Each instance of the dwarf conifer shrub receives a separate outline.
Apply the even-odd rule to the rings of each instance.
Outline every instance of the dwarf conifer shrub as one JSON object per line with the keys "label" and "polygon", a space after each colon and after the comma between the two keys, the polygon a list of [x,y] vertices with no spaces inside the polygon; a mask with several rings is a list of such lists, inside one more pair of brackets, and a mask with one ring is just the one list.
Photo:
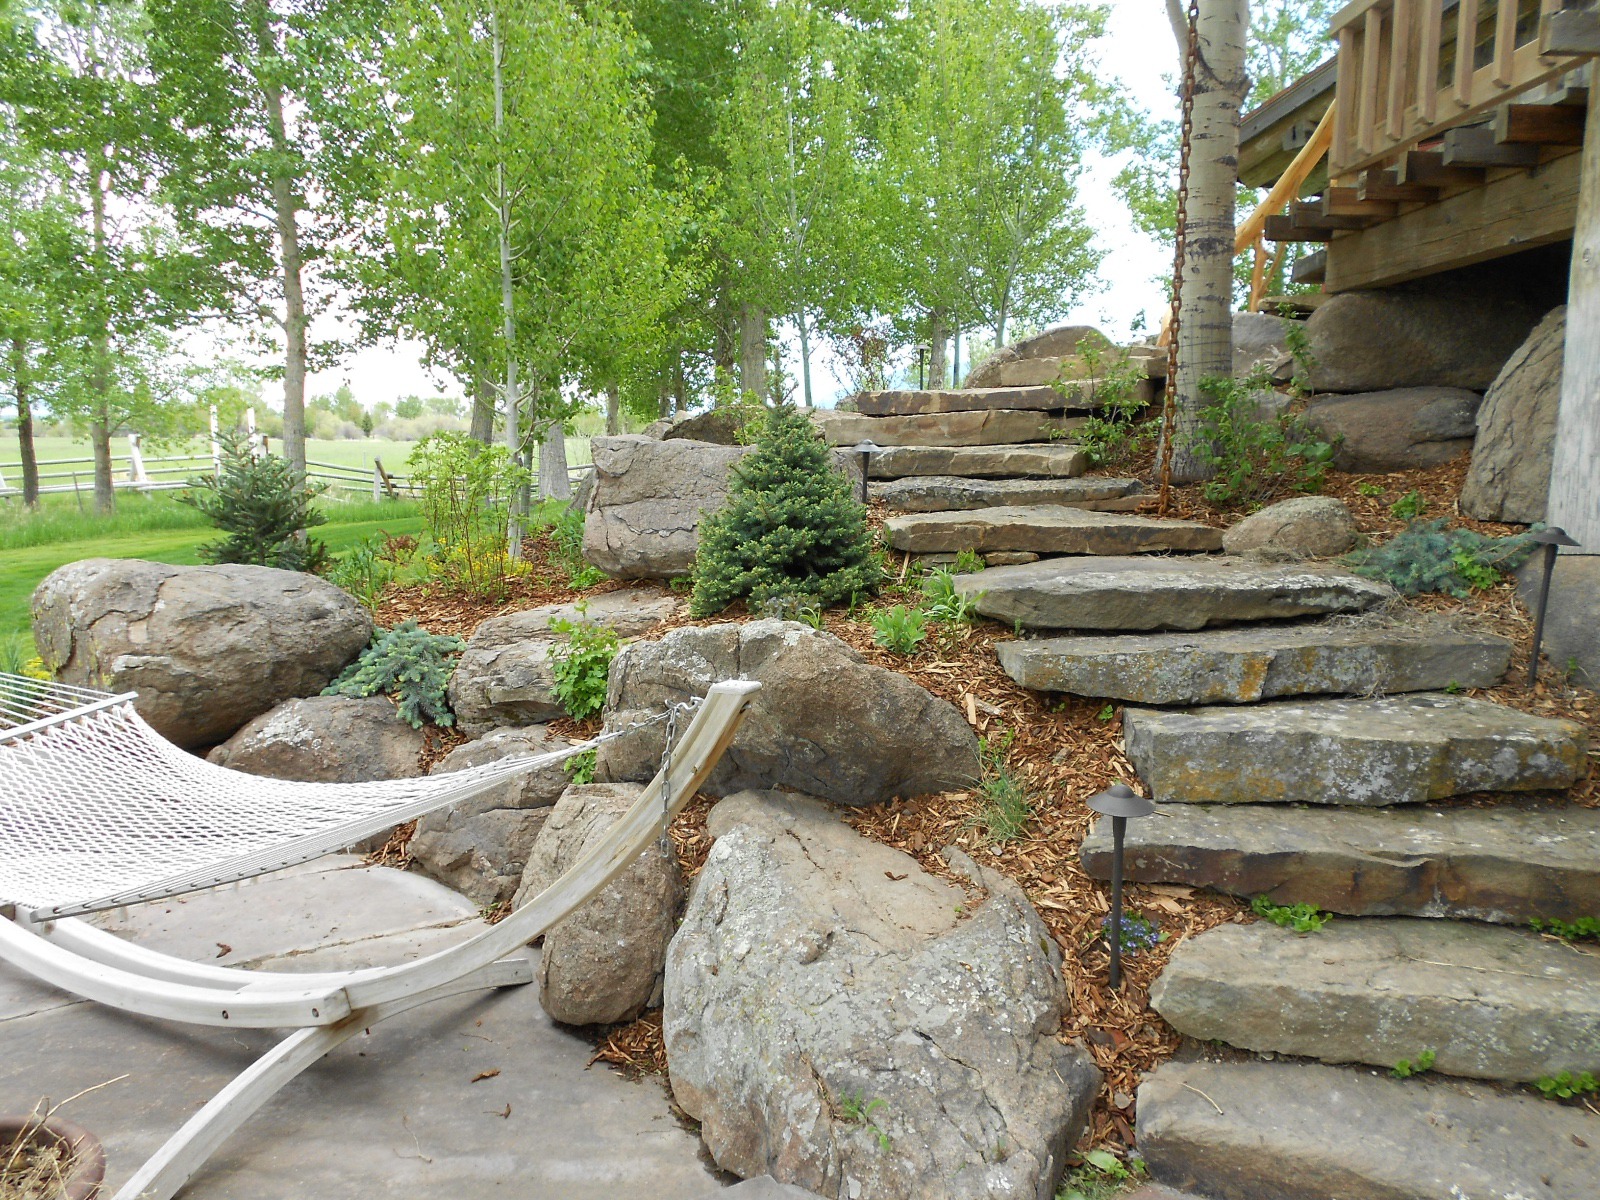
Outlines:
{"label": "dwarf conifer shrub", "polygon": [[327,520],[310,502],[321,490],[299,479],[287,459],[271,455],[256,456],[245,442],[233,435],[222,435],[219,472],[190,479],[188,489],[178,494],[178,501],[197,510],[225,536],[197,547],[199,560],[209,564],[239,563],[315,572],[328,566],[329,557],[324,543],[300,535]]}
{"label": "dwarf conifer shrub", "polygon": [[1505,537],[1492,537],[1467,528],[1447,528],[1448,517],[1414,522],[1388,542],[1353,552],[1343,559],[1356,573],[1389,583],[1403,594],[1442,593],[1465,599],[1473,590],[1495,585],[1503,573],[1515,569],[1533,550],[1532,531]]}
{"label": "dwarf conifer shrub", "polygon": [[756,449],[737,466],[726,505],[701,523],[691,606],[694,616],[708,616],[744,596],[755,609],[776,597],[808,597],[824,608],[878,588],[882,570],[872,551],[864,507],[853,496],[850,481],[832,469],[831,454],[811,422],[789,405],[771,409]]}
{"label": "dwarf conifer shrub", "polygon": [[453,725],[454,717],[447,700],[447,686],[454,668],[453,657],[466,646],[458,636],[429,633],[418,626],[415,620],[407,620],[389,630],[377,630],[367,648],[321,694],[355,697],[389,694],[397,698],[399,715],[416,729],[429,722],[442,726]]}

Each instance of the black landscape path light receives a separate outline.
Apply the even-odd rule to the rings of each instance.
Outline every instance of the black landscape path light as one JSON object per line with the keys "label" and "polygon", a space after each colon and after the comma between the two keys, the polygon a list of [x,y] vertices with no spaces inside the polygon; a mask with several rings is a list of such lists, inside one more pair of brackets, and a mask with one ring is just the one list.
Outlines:
{"label": "black landscape path light", "polygon": [[860,492],[860,499],[863,504],[868,504],[868,477],[872,455],[879,452],[881,448],[869,438],[864,438],[851,449],[861,455],[862,473]]}
{"label": "black landscape path light", "polygon": [[1118,990],[1121,980],[1121,942],[1123,918],[1122,893],[1125,825],[1129,819],[1146,817],[1155,812],[1155,806],[1150,799],[1137,795],[1127,784],[1117,783],[1085,801],[1090,809],[1111,818],[1113,837],[1112,868],[1112,914],[1110,942],[1111,951],[1109,984],[1112,990]]}
{"label": "black landscape path light", "polygon": [[1537,605],[1531,655],[1527,683],[1530,689],[1535,686],[1549,593],[1556,559],[1559,547],[1576,547],[1580,544],[1559,527],[1547,527],[1532,534],[1532,540],[1544,547],[1544,559],[1541,588]]}
{"label": "black landscape path light", "polygon": [[918,354],[919,374],[919,390],[925,390],[927,385],[926,370],[930,347],[925,344],[917,344],[914,348]]}

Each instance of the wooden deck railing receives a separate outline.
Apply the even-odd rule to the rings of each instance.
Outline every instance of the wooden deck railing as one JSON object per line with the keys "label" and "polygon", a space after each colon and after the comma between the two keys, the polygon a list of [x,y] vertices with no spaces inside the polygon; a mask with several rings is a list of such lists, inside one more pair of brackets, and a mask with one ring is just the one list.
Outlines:
{"label": "wooden deck railing", "polygon": [[1330,173],[1341,178],[1375,164],[1569,70],[1587,57],[1575,44],[1568,49],[1559,33],[1564,14],[1561,0],[1354,0],[1335,16],[1331,28],[1338,41],[1337,111],[1330,152]]}

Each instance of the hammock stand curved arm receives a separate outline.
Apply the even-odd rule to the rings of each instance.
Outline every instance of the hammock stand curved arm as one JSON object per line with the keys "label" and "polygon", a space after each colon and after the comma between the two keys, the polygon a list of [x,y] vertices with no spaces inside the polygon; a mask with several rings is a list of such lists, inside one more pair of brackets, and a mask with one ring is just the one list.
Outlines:
{"label": "hammock stand curved arm", "polygon": [[731,742],[759,682],[725,681],[712,686],[666,763],[623,816],[556,881],[499,923],[455,946],[401,966],[318,973],[267,972],[199,964],[137,947],[72,917],[37,922],[14,910],[0,924],[0,958],[64,990],[126,1011],[204,1025],[296,1028],[292,1033],[210,1100],[120,1189],[113,1200],[170,1200],[232,1132],[301,1072],[345,1040],[383,1020],[420,1005],[466,991],[523,984],[532,980],[531,964],[516,952],[593,897],[650,845],[704,781]]}

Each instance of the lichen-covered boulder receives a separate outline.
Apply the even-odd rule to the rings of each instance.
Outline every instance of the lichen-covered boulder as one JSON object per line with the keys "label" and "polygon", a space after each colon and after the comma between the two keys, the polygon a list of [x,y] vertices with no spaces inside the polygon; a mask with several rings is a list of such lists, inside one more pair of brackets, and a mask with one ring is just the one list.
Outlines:
{"label": "lichen-covered boulder", "polygon": [[[795,622],[761,620],[676,629],[659,640],[626,645],[612,664],[606,710],[606,727],[614,732],[663,713],[667,706],[704,695],[714,681],[743,678],[762,682],[737,735],[703,787],[715,796],[753,787],[789,787],[844,804],[859,805],[971,786],[978,776],[977,738],[956,708],[899,673],[870,664],[838,638]],[[598,778],[643,781],[658,771],[665,734],[659,722],[604,743],[598,751]]]}
{"label": "lichen-covered boulder", "polygon": [[[552,807],[572,781],[562,761],[531,767],[473,798],[421,816],[409,847],[412,868],[460,892],[484,909],[510,900],[520,884],[530,850]],[[511,756],[538,756],[565,748],[569,743],[543,726],[497,729],[448,753],[433,769],[433,776],[486,765]]]}
{"label": "lichen-covered boulder", "polygon": [[1057,325],[1015,343],[1000,348],[972,369],[962,386],[968,388],[1007,386],[1007,368],[1012,364],[1030,360],[1072,358],[1079,354],[1081,346],[1085,343],[1097,350],[1108,350],[1112,344],[1100,331],[1090,326],[1072,325]]}
{"label": "lichen-covered boulder", "polygon": [[[540,1002],[553,1019],[576,1025],[602,1024],[631,1020],[647,1007],[660,1001],[663,965],[683,896],[683,878],[674,852],[659,845],[645,850],[615,879],[571,915],[545,932],[540,972]],[[552,883],[636,801],[643,788],[630,784],[593,784],[571,786],[555,805],[533,845],[514,902],[518,907]]]}
{"label": "lichen-covered boulder", "polygon": [[1461,511],[1477,519],[1530,524],[1544,519],[1553,459],[1554,438],[1562,384],[1567,309],[1563,305],[1547,315],[1510,358],[1489,389],[1477,414],[1477,432],[1470,467],[1461,491]]}
{"label": "lichen-covered boulder", "polygon": [[422,773],[419,759],[424,747],[424,735],[400,717],[394,703],[385,696],[366,697],[318,696],[285,701],[252,721],[210,752],[207,760],[230,769],[273,778],[330,783],[348,783],[416,777]]}
{"label": "lichen-covered boulder", "polygon": [[1302,496],[1272,504],[1245,518],[1224,533],[1222,540],[1224,552],[1235,554],[1265,550],[1280,551],[1311,557],[1331,557],[1348,551],[1356,544],[1358,529],[1352,514],[1344,502],[1332,497]]}
{"label": "lichen-covered boulder", "polygon": [[1340,471],[1363,473],[1436,466],[1454,459],[1471,448],[1481,396],[1470,390],[1446,387],[1412,387],[1352,395],[1324,397],[1313,402],[1303,414],[1308,425],[1334,444],[1333,466]]}
{"label": "lichen-covered boulder", "polygon": [[189,567],[134,560],[100,558],[66,564],[42,581],[32,596],[33,633],[45,665],[63,682],[137,693],[136,710],[160,734],[184,748],[202,748],[223,741],[250,720],[289,698],[317,695],[370,640],[373,622],[364,608],[339,588],[313,575],[258,566],[232,565]]}
{"label": "lichen-covered boulder", "polygon": [[988,895],[975,901],[959,888],[924,872],[912,857],[862,837],[808,797],[769,792],[730,796],[713,810],[708,828],[716,839],[668,954],[664,1019],[672,1092],[683,1109],[700,1121],[702,1135],[719,1166],[745,1177],[764,1175],[825,1195],[869,1200],[1052,1197],[1067,1154],[1082,1128],[1100,1076],[1084,1052],[1056,1039],[1066,1000],[1058,949],[1036,913],[1011,881],[951,851],[951,866]]}

